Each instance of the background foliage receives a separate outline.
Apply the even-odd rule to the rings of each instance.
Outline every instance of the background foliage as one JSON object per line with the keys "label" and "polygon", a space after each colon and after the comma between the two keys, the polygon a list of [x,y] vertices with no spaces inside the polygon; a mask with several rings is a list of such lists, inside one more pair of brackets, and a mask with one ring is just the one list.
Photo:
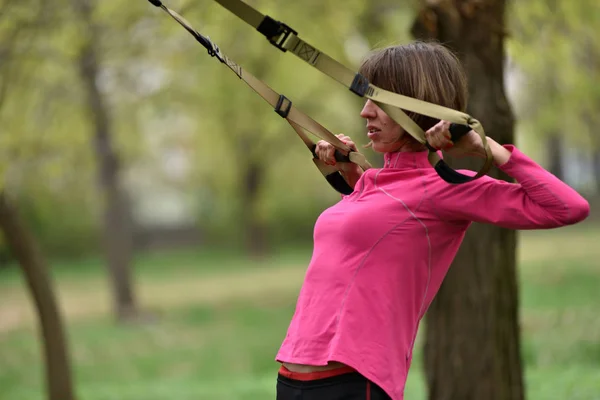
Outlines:
{"label": "background foliage", "polygon": [[[109,102],[118,148],[125,170],[126,187],[134,202],[133,210],[139,229],[191,225],[202,231],[203,239],[241,243],[245,231],[240,225],[244,213],[267,228],[269,241],[309,239],[315,214],[337,198],[310,162],[310,156],[289,125],[273,113],[270,106],[194,41],[189,34],[164,13],[144,1],[127,3],[100,1],[93,17],[101,29],[101,87]],[[2,105],[0,112],[3,183],[17,198],[48,253],[68,257],[96,251],[99,207],[94,159],[90,145],[91,125],[84,103],[84,93],[77,78],[76,51],[86,31],[64,0],[51,5],[40,2],[4,0],[0,31],[3,53]],[[594,79],[598,76],[599,45],[593,29],[599,16],[592,1],[563,2],[547,0],[535,3],[513,2],[509,11],[509,69],[507,85],[518,116],[519,144],[545,165],[550,164],[545,143],[564,139],[563,152],[568,164],[565,179],[594,194],[598,175],[593,162],[598,153],[594,129],[600,96]],[[344,132],[365,145],[364,125],[358,115],[362,102],[337,83],[300,61],[271,47],[264,38],[216,3],[173,1],[167,5],[183,14],[198,30],[219,45],[224,53],[275,89],[291,98],[295,104],[335,133]],[[412,4],[380,0],[369,5],[359,1],[347,1],[342,8],[333,3],[312,1],[295,4],[254,1],[253,6],[290,24],[309,42],[354,69],[371,48],[409,41],[407,31],[413,15]],[[251,164],[260,165],[260,185],[251,204],[243,194]],[[376,154],[366,150],[373,163],[379,162]]]}
{"label": "background foliage", "polygon": [[[89,27],[74,13],[73,1],[0,0],[0,187],[16,201],[26,224],[38,239],[59,284],[59,296],[68,320],[81,399],[198,398],[261,399],[273,392],[272,355],[283,335],[310,251],[313,223],[320,212],[338,199],[311,162],[310,155],[289,125],[163,12],[144,1],[96,1],[92,20],[98,27],[100,75],[97,81],[110,109],[116,149],[122,163],[124,186],[131,199],[135,226],[136,270],[142,305],[163,323],[122,328],[113,326],[107,315],[109,293],[99,259],[103,201],[98,186],[97,164],[92,145],[93,125],[77,69],[78,51],[90,34]],[[583,229],[527,235],[520,250],[527,385],[531,399],[599,399],[600,327],[595,311],[599,304],[596,287],[599,279],[595,206],[600,182],[600,140],[595,128],[599,125],[600,77],[600,8],[595,0],[511,1],[508,13],[507,88],[518,119],[518,146],[591,199],[592,218]],[[293,100],[296,105],[335,133],[347,133],[360,145],[366,144],[364,123],[358,115],[363,102],[336,83],[293,56],[276,51],[265,39],[214,2],[171,0],[165,4],[181,14],[241,66]],[[371,48],[407,42],[417,3],[386,0],[333,2],[310,0],[298,2],[255,0],[248,3],[296,28],[303,39],[354,69]],[[0,399],[41,399],[41,362],[32,310],[18,269],[0,237]],[[409,384],[410,398],[423,398],[423,382],[417,364]],[[247,239],[259,237],[260,260],[248,257]],[[365,149],[373,165],[381,162],[377,155]],[[226,379],[225,370],[234,375],[234,385]]]}

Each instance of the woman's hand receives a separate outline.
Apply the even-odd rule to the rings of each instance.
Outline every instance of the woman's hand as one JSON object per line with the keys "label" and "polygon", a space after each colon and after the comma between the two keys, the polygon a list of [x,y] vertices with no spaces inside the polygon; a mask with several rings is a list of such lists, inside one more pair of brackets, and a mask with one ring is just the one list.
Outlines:
{"label": "woman's hand", "polygon": [[[358,165],[351,162],[344,162],[337,165],[340,172],[349,185],[354,188],[355,184],[359,179],[363,172],[361,168]],[[334,157],[335,147],[329,143],[321,139],[316,145],[315,152],[318,158],[328,165],[336,166],[336,161]],[[337,137],[353,151],[358,151],[356,146],[350,137],[343,134],[338,134]],[[346,156],[347,152],[339,150]]]}
{"label": "woman's hand", "polygon": [[[317,141],[315,152],[318,158],[328,165],[336,165],[336,161],[334,155],[336,149],[333,145],[323,140]],[[357,147],[350,137],[343,134],[339,134],[335,136],[354,151],[357,151]],[[347,152],[339,151],[346,155],[347,155]]]}
{"label": "woman's hand", "polygon": [[[451,135],[449,129],[451,123],[446,121],[441,121],[425,133],[426,139],[432,147],[439,150],[443,150],[452,156],[458,157],[473,156],[482,158],[486,158],[486,152],[481,138],[476,132],[472,130],[461,138],[455,144],[451,140]],[[505,148],[487,136],[486,139],[491,151],[493,160],[496,165],[501,165],[505,163],[510,159],[511,153]]]}
{"label": "woman's hand", "polygon": [[434,148],[438,150],[443,150],[450,155],[457,157],[464,157],[468,156],[485,157],[486,153],[480,136],[474,131],[472,130],[460,138],[460,140],[455,143],[452,142],[451,135],[449,130],[451,123],[446,121],[441,121],[425,132],[426,141]]}

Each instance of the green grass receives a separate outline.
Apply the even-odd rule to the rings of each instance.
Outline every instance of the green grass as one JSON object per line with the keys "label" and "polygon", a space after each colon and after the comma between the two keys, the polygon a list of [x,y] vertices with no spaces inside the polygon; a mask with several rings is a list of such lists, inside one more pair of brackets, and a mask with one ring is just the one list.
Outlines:
{"label": "green grass", "polygon": [[[235,254],[208,251],[147,255],[139,258],[136,264],[138,290],[144,305],[155,313],[156,320],[144,324],[115,326],[104,303],[109,296],[100,261],[74,264],[63,263],[55,266],[53,273],[66,317],[78,400],[213,400],[253,400],[274,399],[276,364],[273,359],[286,330],[306,263],[310,255],[309,249],[285,252],[267,261],[248,261]],[[600,245],[600,229],[588,228],[524,233],[520,253],[521,318],[527,392],[529,400],[600,400]],[[1,319],[11,313],[32,313],[18,269],[0,272],[0,400],[42,400],[44,387],[40,347],[33,317]],[[425,400],[425,393],[419,347],[406,389],[406,400]]]}
{"label": "green grass", "polygon": [[[259,267],[263,265],[263,260],[255,260],[245,259],[242,250],[235,248],[231,249],[225,247],[221,248],[204,248],[142,253],[135,256],[134,263],[134,272],[143,274],[144,278],[155,279],[161,279],[172,276],[173,273],[182,274],[189,274],[195,276],[202,274],[211,274],[217,272],[234,272],[244,269]],[[53,278],[62,281],[89,279],[96,280],[105,273],[104,260],[99,257],[87,257],[76,262],[58,260],[51,263]],[[285,248],[277,253],[269,256],[269,264],[281,267],[297,266],[299,262],[307,262],[310,257],[310,248],[306,247]],[[22,276],[14,271],[15,265],[10,265],[9,268],[0,269],[0,289],[13,287],[21,282]]]}

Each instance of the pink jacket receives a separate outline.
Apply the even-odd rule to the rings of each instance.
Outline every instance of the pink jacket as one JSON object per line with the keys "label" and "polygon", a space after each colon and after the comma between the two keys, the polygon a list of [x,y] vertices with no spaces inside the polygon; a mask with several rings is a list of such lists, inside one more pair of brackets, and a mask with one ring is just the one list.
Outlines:
{"label": "pink jacket", "polygon": [[337,361],[351,366],[386,391],[393,400],[402,400],[407,374],[411,363],[414,343],[420,321],[438,290],[471,222],[489,223],[512,229],[547,229],[577,223],[589,215],[589,203],[574,190],[542,168],[512,145],[505,145],[512,154],[508,162],[499,167],[519,183],[499,181],[486,176],[466,184],[451,185],[439,178],[427,160],[427,152],[385,154],[385,168],[367,170],[357,182],[354,192],[323,212],[319,217],[314,228],[314,250],[287,334],[276,357],[276,361],[324,366],[329,361]]}

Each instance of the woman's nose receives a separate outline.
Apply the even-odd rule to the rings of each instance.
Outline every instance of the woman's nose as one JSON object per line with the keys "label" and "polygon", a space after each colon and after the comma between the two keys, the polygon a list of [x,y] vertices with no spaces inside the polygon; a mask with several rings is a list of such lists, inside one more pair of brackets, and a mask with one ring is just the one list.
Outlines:
{"label": "woman's nose", "polygon": [[361,117],[367,119],[372,119],[376,117],[376,111],[377,107],[375,103],[372,100],[368,99],[365,104],[360,114]]}

